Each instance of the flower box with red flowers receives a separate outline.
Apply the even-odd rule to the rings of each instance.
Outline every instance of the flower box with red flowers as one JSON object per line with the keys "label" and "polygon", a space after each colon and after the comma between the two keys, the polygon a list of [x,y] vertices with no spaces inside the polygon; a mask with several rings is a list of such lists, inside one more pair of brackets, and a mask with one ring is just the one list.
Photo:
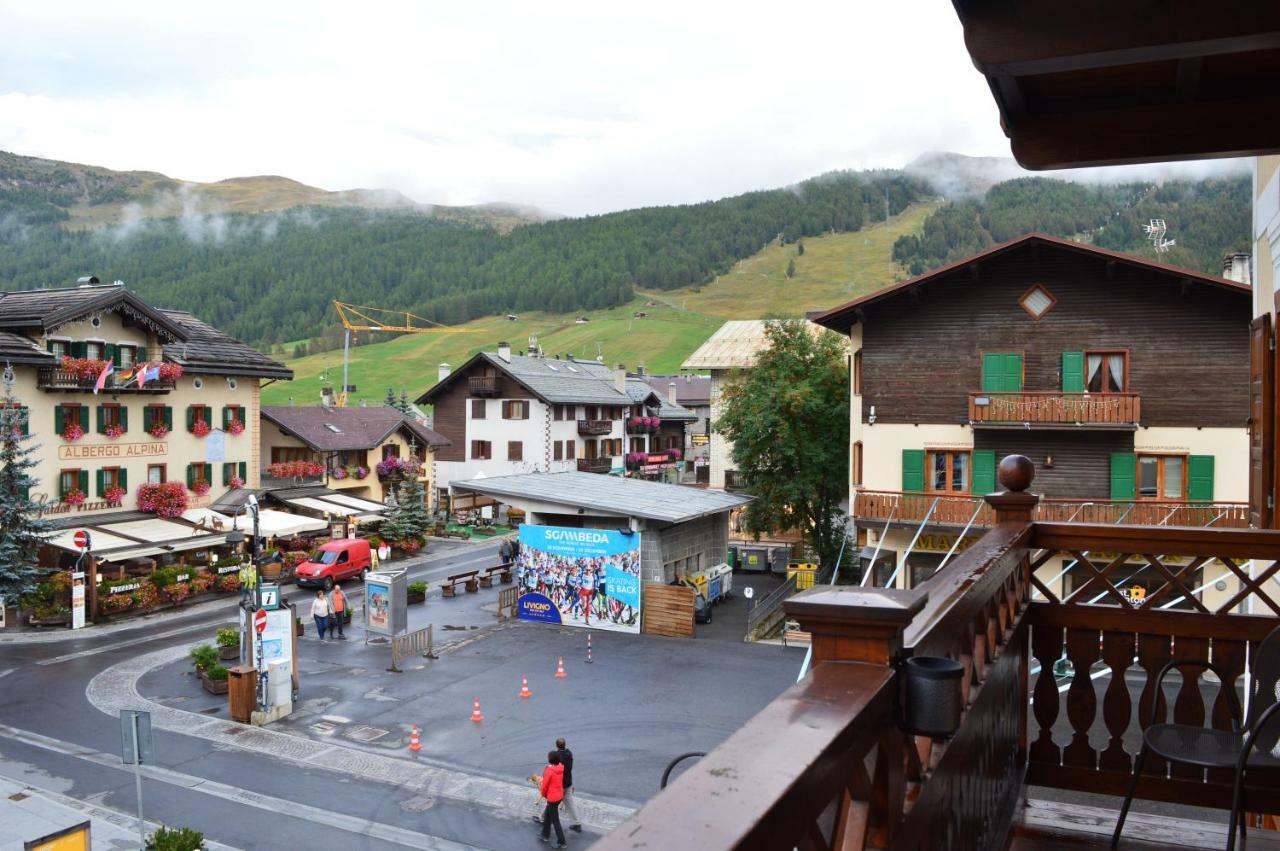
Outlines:
{"label": "flower box with red flowers", "polygon": [[207,437],[211,431],[210,425],[202,420],[198,420],[192,425],[191,433],[197,437],[202,438]]}
{"label": "flower box with red flowers", "polygon": [[163,483],[146,483],[138,487],[137,507],[141,511],[155,514],[161,517],[178,517],[190,506],[186,489],[180,482],[165,482]]}
{"label": "flower box with red flowers", "polygon": [[191,487],[192,492],[199,496],[206,496],[211,490],[209,483],[203,480],[197,480]]}
{"label": "flower box with red flowers", "polygon": [[148,434],[156,439],[164,439],[169,434],[169,430],[164,424],[157,424],[148,429]]}
{"label": "flower box with red flowers", "polygon": [[116,507],[120,506],[126,493],[125,488],[118,486],[107,487],[104,493],[104,498],[111,506]]}
{"label": "flower box with red flowers", "polygon": [[239,489],[245,487],[245,480],[237,476],[233,476],[228,484],[229,488],[234,489]]}
{"label": "flower box with red flowers", "polygon": [[231,420],[227,428],[227,432],[232,435],[241,435],[244,431],[244,424],[237,420]]}
{"label": "flower box with red flowers", "polygon": [[81,506],[86,500],[86,493],[78,488],[71,488],[64,493],[61,498],[61,503],[71,506]]}
{"label": "flower box with red flowers", "polygon": [[106,437],[110,439],[116,439],[122,436],[125,432],[122,426],[117,424],[107,425],[103,432]]}
{"label": "flower box with red flowers", "polygon": [[77,441],[83,437],[85,433],[78,423],[72,423],[67,425],[62,434],[64,441],[69,442],[73,442]]}

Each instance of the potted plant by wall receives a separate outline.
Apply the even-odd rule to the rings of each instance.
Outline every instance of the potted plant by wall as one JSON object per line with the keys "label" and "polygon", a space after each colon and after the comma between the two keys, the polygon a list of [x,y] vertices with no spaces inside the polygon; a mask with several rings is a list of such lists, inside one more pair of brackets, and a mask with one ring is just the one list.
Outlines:
{"label": "potted plant by wall", "polygon": [[216,639],[219,650],[218,657],[221,661],[235,660],[239,658],[240,650],[239,646],[240,638],[237,630],[229,628],[217,629]]}
{"label": "potted plant by wall", "polygon": [[205,643],[193,647],[190,651],[190,656],[194,664],[197,674],[203,675],[205,671],[218,664],[219,652],[212,644]]}
{"label": "potted plant by wall", "polygon": [[189,828],[170,828],[162,826],[146,838],[146,851],[203,851],[206,847],[203,833]]}
{"label": "potted plant by wall", "polygon": [[202,677],[202,685],[209,694],[222,695],[227,694],[229,689],[228,676],[228,668],[216,663],[205,671]]}
{"label": "potted plant by wall", "polygon": [[406,599],[408,604],[424,603],[426,599],[427,582],[418,581],[409,583],[407,587],[407,594]]}

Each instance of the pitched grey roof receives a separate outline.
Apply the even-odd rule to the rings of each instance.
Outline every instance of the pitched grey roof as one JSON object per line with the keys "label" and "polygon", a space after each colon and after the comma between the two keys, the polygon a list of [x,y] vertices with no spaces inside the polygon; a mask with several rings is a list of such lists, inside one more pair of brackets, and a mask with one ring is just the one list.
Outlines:
{"label": "pitched grey roof", "polygon": [[669,391],[669,384],[675,383],[677,400],[683,407],[710,406],[711,380],[709,376],[680,374],[678,375],[648,375],[645,380],[658,392],[665,396]]}
{"label": "pitched grey roof", "polygon": [[508,361],[499,357],[496,352],[481,352],[449,376],[432,387],[415,400],[418,404],[431,403],[442,390],[471,373],[477,362],[484,362],[507,374],[544,402],[551,404],[575,404],[628,406],[632,403],[629,394],[617,391],[613,370],[598,362],[512,355]]}
{"label": "pitched grey roof", "polygon": [[754,498],[748,495],[591,473],[571,471],[554,473],[535,473],[451,482],[451,488],[479,493],[505,500],[524,499],[671,523],[682,522],[722,512],[749,502]]}
{"label": "pitched grey roof", "polygon": [[419,443],[431,446],[443,446],[449,443],[448,439],[418,423],[398,410],[386,406],[329,408],[318,406],[262,406],[261,416],[305,443],[315,451],[367,450],[379,446],[395,431],[402,428],[410,432]]}
{"label": "pitched grey roof", "polygon": [[634,403],[656,404],[659,418],[663,420],[676,421],[694,421],[698,419],[697,415],[680,405],[668,403],[665,393],[659,393],[642,378],[628,377],[627,382],[628,393]]}
{"label": "pitched grey roof", "polygon": [[0,331],[0,362],[20,364],[54,365],[55,357],[49,352],[30,339],[20,334],[7,331]]}
{"label": "pitched grey roof", "polygon": [[181,330],[183,342],[164,345],[165,358],[181,365],[185,373],[235,375],[290,380],[293,376],[292,370],[262,354],[246,344],[201,321],[189,312],[177,310],[160,310],[161,314]]}
{"label": "pitched grey roof", "polygon": [[43,332],[92,313],[109,310],[121,312],[140,324],[146,326],[163,339],[184,339],[183,330],[160,311],[147,304],[139,297],[120,285],[92,285],[68,288],[44,289],[0,293],[0,328],[29,330]]}

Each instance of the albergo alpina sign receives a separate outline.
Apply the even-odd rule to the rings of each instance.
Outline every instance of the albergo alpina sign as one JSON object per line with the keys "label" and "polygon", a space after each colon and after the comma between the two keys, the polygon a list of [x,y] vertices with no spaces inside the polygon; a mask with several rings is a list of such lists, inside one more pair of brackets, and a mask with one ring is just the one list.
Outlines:
{"label": "albergo alpina sign", "polygon": [[59,445],[58,450],[58,460],[77,460],[166,456],[168,451],[167,442],[146,442],[144,443],[118,443],[85,445],[73,444]]}

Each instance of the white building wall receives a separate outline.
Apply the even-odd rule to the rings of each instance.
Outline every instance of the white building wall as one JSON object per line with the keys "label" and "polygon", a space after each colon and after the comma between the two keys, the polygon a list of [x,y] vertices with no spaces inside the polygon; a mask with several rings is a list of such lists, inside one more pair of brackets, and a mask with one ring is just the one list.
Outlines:
{"label": "white building wall", "polygon": [[[710,468],[709,485],[714,488],[723,488],[725,481],[724,472],[728,469],[735,469],[732,457],[733,445],[720,430],[716,429],[713,424],[711,430],[712,436],[710,442],[708,455]],[[717,422],[722,414],[721,397],[725,385],[729,378],[729,371],[712,369],[711,373],[710,396],[711,406],[710,410],[712,423]]]}
{"label": "white building wall", "polygon": [[934,424],[882,424],[864,425],[861,434],[864,445],[864,476],[863,489],[900,491],[902,482],[902,450],[928,448],[973,449],[973,431],[968,425]]}
{"label": "white building wall", "polygon": [[1215,457],[1214,468],[1215,478],[1213,496],[1216,501],[1248,502],[1248,429],[1175,427],[1140,428],[1135,434],[1135,452],[1183,453],[1189,455],[1210,455]]}

